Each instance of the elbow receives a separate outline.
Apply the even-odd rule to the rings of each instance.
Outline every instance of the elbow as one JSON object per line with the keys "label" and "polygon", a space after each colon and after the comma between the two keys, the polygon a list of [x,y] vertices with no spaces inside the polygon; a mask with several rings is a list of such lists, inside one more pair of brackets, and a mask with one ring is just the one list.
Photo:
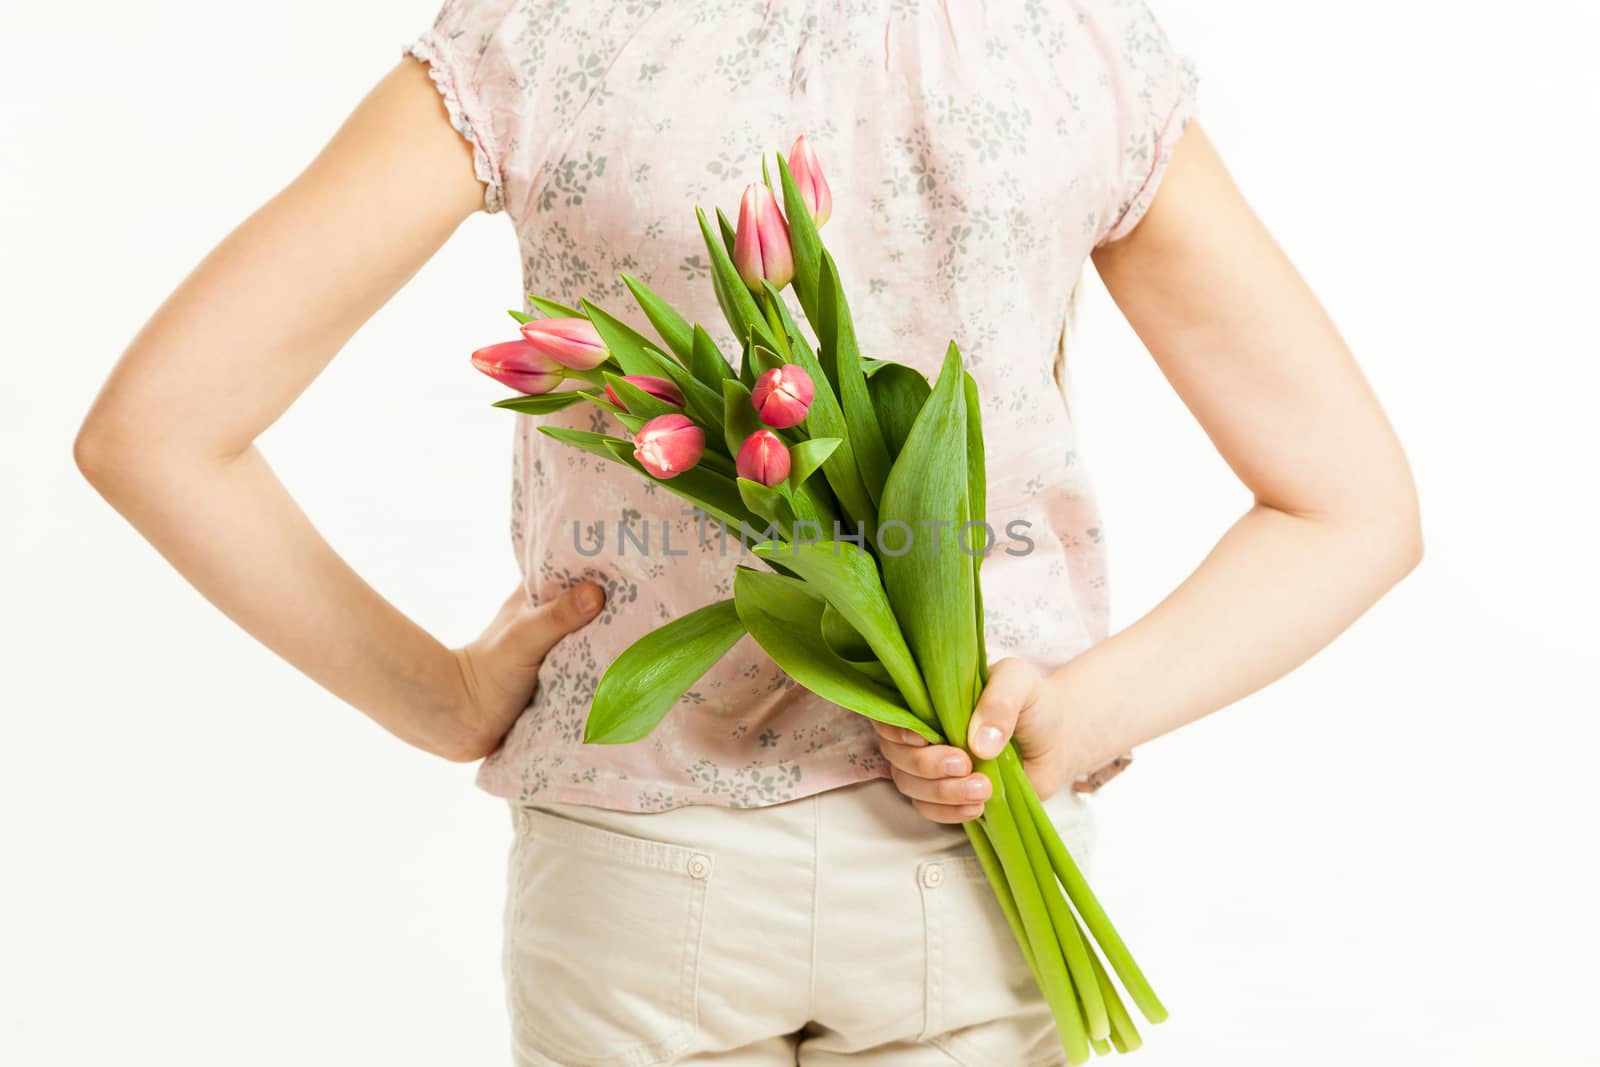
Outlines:
{"label": "elbow", "polygon": [[115,440],[115,435],[101,421],[92,414],[81,424],[73,442],[72,453],[75,466],[88,483],[103,493],[106,486],[112,481],[119,449]]}
{"label": "elbow", "polygon": [[1365,524],[1367,556],[1390,587],[1396,584],[1420,566],[1424,553],[1424,541],[1419,503],[1415,489],[1407,485],[1406,490],[1391,493]]}

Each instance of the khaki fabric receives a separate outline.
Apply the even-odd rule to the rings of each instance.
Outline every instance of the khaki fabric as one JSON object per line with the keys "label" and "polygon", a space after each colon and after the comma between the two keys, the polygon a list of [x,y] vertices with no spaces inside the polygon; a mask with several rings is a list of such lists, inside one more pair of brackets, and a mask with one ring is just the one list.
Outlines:
{"label": "khaki fabric", "polygon": [[[515,1062],[520,1067],[646,1067],[659,1064],[794,1065],[951,1065],[1018,1067],[1064,1063],[1053,1024],[962,829],[928,822],[885,779],[874,779],[759,809],[686,806],[652,814],[564,804],[512,805],[515,834],[509,858],[503,958]],[[1047,805],[1071,853],[1086,864],[1094,826],[1085,798],[1063,789]]]}

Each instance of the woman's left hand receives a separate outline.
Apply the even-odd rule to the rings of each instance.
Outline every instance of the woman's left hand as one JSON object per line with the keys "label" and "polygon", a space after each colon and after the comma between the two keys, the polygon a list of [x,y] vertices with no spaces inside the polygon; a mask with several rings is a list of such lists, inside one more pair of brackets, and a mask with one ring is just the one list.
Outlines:
{"label": "woman's left hand", "polygon": [[[972,753],[983,759],[995,758],[1014,735],[1024,768],[1042,800],[1051,796],[1068,781],[1071,763],[1066,735],[1067,703],[1057,683],[1024,660],[1007,658],[994,664],[971,720],[967,742]],[[961,823],[980,816],[993,787],[987,777],[974,771],[971,757],[960,747],[930,744],[912,731],[874,722],[880,749],[890,764],[894,783],[924,817],[939,823]]]}

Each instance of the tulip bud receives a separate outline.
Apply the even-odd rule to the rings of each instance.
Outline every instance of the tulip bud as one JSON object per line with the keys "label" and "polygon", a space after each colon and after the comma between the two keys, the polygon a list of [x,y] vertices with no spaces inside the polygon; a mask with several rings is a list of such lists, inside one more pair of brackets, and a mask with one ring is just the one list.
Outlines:
{"label": "tulip bud", "polygon": [[705,452],[705,438],[703,430],[684,415],[675,413],[658,416],[644,423],[635,434],[634,458],[652,475],[661,479],[669,479],[697,464]]}
{"label": "tulip bud", "polygon": [[535,395],[548,392],[557,386],[566,375],[566,369],[524,339],[487,346],[472,353],[471,360],[474,367],[498,381],[524,394]]}
{"label": "tulip bud", "polygon": [[796,140],[786,161],[800,191],[803,200],[810,211],[815,226],[820,229],[831,215],[832,200],[830,188],[823,173],[818,157],[802,135]]}
{"label": "tulip bud", "polygon": [[771,427],[784,428],[795,426],[806,418],[815,393],[814,383],[806,371],[796,364],[786,364],[769,370],[758,377],[751,392],[752,403],[762,422]]}
{"label": "tulip bud", "polygon": [[741,200],[736,230],[733,262],[740,276],[748,287],[759,292],[764,279],[780,290],[791,281],[794,275],[793,256],[787,226],[770,189],[758,182],[748,186]]}
{"label": "tulip bud", "polygon": [[538,318],[524,324],[520,330],[527,341],[559,364],[575,370],[591,370],[606,360],[609,353],[593,324],[587,318]]}
{"label": "tulip bud", "polygon": [[769,487],[776,486],[789,476],[791,465],[791,457],[787,448],[779,437],[769,430],[758,430],[748,436],[739,451],[736,461],[736,467],[739,477],[755,481]]}
{"label": "tulip bud", "polygon": [[[623,376],[622,380],[648,394],[673,406],[682,407],[685,401],[681,391],[672,380],[659,377],[643,375]],[[612,404],[627,410],[626,406],[613,389],[612,384],[606,383],[604,390],[605,394]]]}

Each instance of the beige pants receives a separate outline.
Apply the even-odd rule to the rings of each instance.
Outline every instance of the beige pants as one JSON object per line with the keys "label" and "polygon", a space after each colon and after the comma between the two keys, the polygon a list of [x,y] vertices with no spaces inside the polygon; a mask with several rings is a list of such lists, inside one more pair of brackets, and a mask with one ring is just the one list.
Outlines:
{"label": "beige pants", "polygon": [[[545,1067],[644,1067],[657,1064],[798,1065],[846,1064],[1023,1067],[1065,1063],[1050,1016],[961,828],[925,821],[886,779],[875,779],[774,806],[744,809],[695,806],[645,814],[570,805],[513,806],[516,837],[510,854],[504,960],[515,1064]],[[1083,798],[1062,790],[1047,805],[1071,853],[1086,863],[1094,829]]]}

